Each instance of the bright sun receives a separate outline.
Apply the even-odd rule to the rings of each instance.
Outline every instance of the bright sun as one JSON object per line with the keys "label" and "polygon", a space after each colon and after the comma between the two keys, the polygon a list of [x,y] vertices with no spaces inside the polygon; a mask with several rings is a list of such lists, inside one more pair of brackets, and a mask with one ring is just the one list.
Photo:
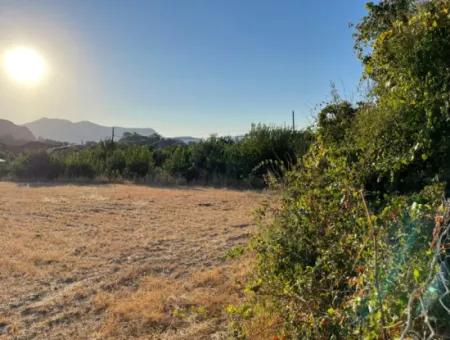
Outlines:
{"label": "bright sun", "polygon": [[12,79],[21,84],[29,86],[34,86],[40,83],[47,73],[47,65],[44,59],[36,50],[25,47],[17,47],[7,51],[4,55],[3,62],[4,69]]}

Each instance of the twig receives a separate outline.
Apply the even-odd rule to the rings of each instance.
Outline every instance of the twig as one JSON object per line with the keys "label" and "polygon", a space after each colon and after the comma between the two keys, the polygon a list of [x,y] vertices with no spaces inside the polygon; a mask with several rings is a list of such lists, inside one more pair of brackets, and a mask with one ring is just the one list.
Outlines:
{"label": "twig", "polygon": [[378,306],[381,314],[382,332],[382,339],[384,340],[388,339],[386,332],[386,324],[384,314],[382,297],[381,296],[379,284],[379,273],[378,252],[378,248],[377,233],[373,224],[371,218],[367,204],[364,195],[363,190],[360,190],[361,197],[367,217],[369,226],[371,229],[374,247],[374,256],[375,278],[375,287],[377,296]]}
{"label": "twig", "polygon": [[[443,239],[449,235],[450,235],[450,223],[449,219],[450,215],[450,211],[447,206],[447,211],[444,218],[444,223],[445,227],[439,236],[435,245],[434,246],[434,255],[430,264],[428,277],[420,287],[415,289],[410,296],[408,303],[407,310],[407,320],[406,325],[401,335],[400,340],[404,340],[408,334],[415,332],[412,330],[413,318],[413,314],[412,316],[414,302],[418,299],[421,305],[422,311],[425,311],[421,297],[425,287],[426,287],[432,282],[434,277],[436,274],[435,270],[435,266],[439,261],[441,253]],[[425,323],[431,332],[427,339],[432,339],[435,334],[434,330],[429,322],[427,314],[425,314]],[[440,299],[441,305],[442,303]]]}

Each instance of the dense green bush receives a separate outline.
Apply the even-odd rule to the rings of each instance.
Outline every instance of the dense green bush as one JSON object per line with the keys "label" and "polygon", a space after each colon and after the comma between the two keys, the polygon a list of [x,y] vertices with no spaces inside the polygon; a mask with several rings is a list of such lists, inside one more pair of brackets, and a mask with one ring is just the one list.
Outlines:
{"label": "dense green bush", "polygon": [[148,148],[144,147],[134,147],[128,149],[126,153],[125,159],[126,165],[126,173],[128,177],[135,178],[141,178],[146,176],[149,172],[151,168],[152,157],[151,153]]}
{"label": "dense green bush", "polygon": [[120,149],[116,150],[114,150],[111,155],[107,158],[105,166],[106,168],[106,175],[110,178],[119,178],[123,176],[125,172],[127,165],[126,155],[124,151]]}
{"label": "dense green bush", "polygon": [[184,146],[179,146],[172,149],[172,153],[165,161],[163,167],[170,175],[175,176],[179,176],[185,178],[189,180],[193,179],[192,170],[192,164],[190,160],[191,154],[190,149]]}
{"label": "dense green bush", "polygon": [[346,101],[342,101],[337,96],[333,102],[328,104],[319,112],[317,122],[318,132],[325,144],[347,148],[351,137],[350,135],[351,129],[358,111],[352,104]]}
{"label": "dense green bush", "polygon": [[314,138],[313,134],[310,130],[296,131],[286,128],[282,128],[270,127],[262,125],[254,125],[249,133],[244,136],[239,149],[241,161],[241,165],[245,173],[252,173],[257,176],[261,177],[269,171],[273,173],[281,176],[284,169],[296,164],[298,158],[305,154]]}
{"label": "dense green bush", "polygon": [[9,163],[10,157],[8,153],[6,152],[0,151],[0,159],[4,160],[2,161],[4,162],[0,162],[0,179],[5,177],[8,176],[9,172]]}
{"label": "dense green bush", "polygon": [[[406,326],[409,313],[415,320],[408,324],[409,332],[419,338],[447,338],[450,331],[450,315],[443,307],[442,300],[449,302],[445,287],[449,274],[441,265],[448,260],[448,235],[441,249],[434,249],[444,213],[442,199],[450,181],[450,91],[450,1],[385,0],[368,4],[368,14],[356,28],[356,46],[364,66],[364,77],[370,80],[371,89],[364,103],[353,105],[337,98],[322,109],[317,119],[317,141],[297,167],[287,173],[279,184],[281,204],[269,205],[260,211],[262,229],[251,245],[256,255],[256,268],[247,290],[246,303],[228,309],[234,321],[235,336],[269,338],[276,336],[298,339],[382,339],[399,338]],[[438,254],[442,261],[433,264]]]}
{"label": "dense green bush", "polygon": [[[386,338],[399,337],[400,325],[404,327],[408,299],[418,285],[426,279],[433,254],[430,250],[435,224],[435,215],[439,210],[443,189],[442,185],[427,187],[419,193],[409,196],[392,196],[383,203],[383,208],[374,213],[377,202],[372,203],[364,192],[357,169],[349,164],[347,160],[319,144],[314,147],[304,160],[300,167],[286,174],[283,184],[281,205],[269,206],[260,210],[261,230],[250,246],[256,254],[256,267],[247,289],[247,302],[230,310],[232,317],[239,322],[235,329],[236,335],[251,338],[257,334],[262,338],[284,336],[295,339],[350,338],[378,339],[386,332]],[[263,333],[258,333],[262,323],[271,324]]]}
{"label": "dense green bush", "polygon": [[55,159],[51,157],[45,152],[39,152],[37,153],[33,153],[21,155],[21,156],[14,160],[10,167],[10,170],[13,175],[14,176],[20,179],[51,180],[55,179],[62,174],[63,170],[62,164]]}
{"label": "dense green bush", "polygon": [[395,0],[369,5],[369,13],[358,26],[357,35],[357,46],[366,53],[361,55],[364,66],[364,75],[371,80],[373,86],[370,94],[374,99],[373,105],[361,112],[356,129],[356,139],[362,150],[364,166],[379,176],[380,181],[390,181],[396,185],[392,189],[415,190],[435,179],[448,182],[450,174],[450,137],[449,110],[450,94],[449,90],[450,78],[450,31],[449,4],[448,0],[441,0],[420,2],[411,0]]}
{"label": "dense green bush", "polygon": [[275,298],[257,300],[257,302],[270,305],[269,313],[281,316],[285,326],[279,326],[279,331],[284,330],[293,337],[312,338],[329,338],[333,333],[348,337],[350,330],[343,330],[339,320],[328,314],[345,312],[345,307],[356,288],[348,285],[348,279],[357,276],[357,267],[363,266],[368,251],[366,243],[368,224],[356,177],[352,168],[347,165],[345,159],[335,158],[317,144],[298,169],[287,174],[283,200],[283,208],[278,211],[275,221],[267,226],[255,242],[254,247],[257,253],[258,269],[258,277],[250,288],[262,296],[274,296]]}
{"label": "dense green bush", "polygon": [[7,177],[10,172],[10,171],[9,167],[7,163],[0,163],[0,179]]}
{"label": "dense green bush", "polygon": [[86,179],[93,179],[97,174],[95,169],[89,159],[85,158],[83,154],[70,154],[65,160],[65,174],[68,178],[73,179],[79,178]]}

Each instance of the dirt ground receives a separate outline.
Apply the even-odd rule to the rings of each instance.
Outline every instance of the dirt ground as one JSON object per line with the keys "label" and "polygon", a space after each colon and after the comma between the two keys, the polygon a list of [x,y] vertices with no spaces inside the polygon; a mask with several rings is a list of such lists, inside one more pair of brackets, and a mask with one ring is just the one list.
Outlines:
{"label": "dirt ground", "polygon": [[132,185],[63,185],[47,186],[0,183],[0,338],[25,339],[77,339],[132,338],[177,339],[222,338],[226,336],[224,307],[231,303],[237,302],[246,272],[246,264],[227,259],[226,254],[235,246],[246,242],[253,231],[252,212],[264,198],[263,194],[251,192],[198,188],[154,188]]}

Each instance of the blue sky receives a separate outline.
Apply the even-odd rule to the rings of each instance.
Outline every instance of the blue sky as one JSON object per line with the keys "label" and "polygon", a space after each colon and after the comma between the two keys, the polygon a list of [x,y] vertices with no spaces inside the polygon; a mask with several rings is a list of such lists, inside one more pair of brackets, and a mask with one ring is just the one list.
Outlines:
{"label": "blue sky", "polygon": [[129,0],[87,1],[42,0],[38,1],[2,0],[0,6],[0,53],[16,45],[30,46],[42,53],[48,62],[50,72],[44,85],[31,89],[23,89],[11,84],[4,74],[0,74],[0,117],[22,123],[45,116],[71,119],[75,121],[86,120],[104,124],[138,127],[151,127],[166,136],[185,135],[206,136],[212,133],[236,135],[246,132],[252,123],[282,124],[290,122],[290,110],[296,109],[298,125],[305,126],[311,123],[318,104],[330,97],[330,82],[334,82],[344,98],[357,99],[361,65],[354,55],[351,22],[356,23],[365,13],[363,0],[298,0],[294,1],[236,0]]}

